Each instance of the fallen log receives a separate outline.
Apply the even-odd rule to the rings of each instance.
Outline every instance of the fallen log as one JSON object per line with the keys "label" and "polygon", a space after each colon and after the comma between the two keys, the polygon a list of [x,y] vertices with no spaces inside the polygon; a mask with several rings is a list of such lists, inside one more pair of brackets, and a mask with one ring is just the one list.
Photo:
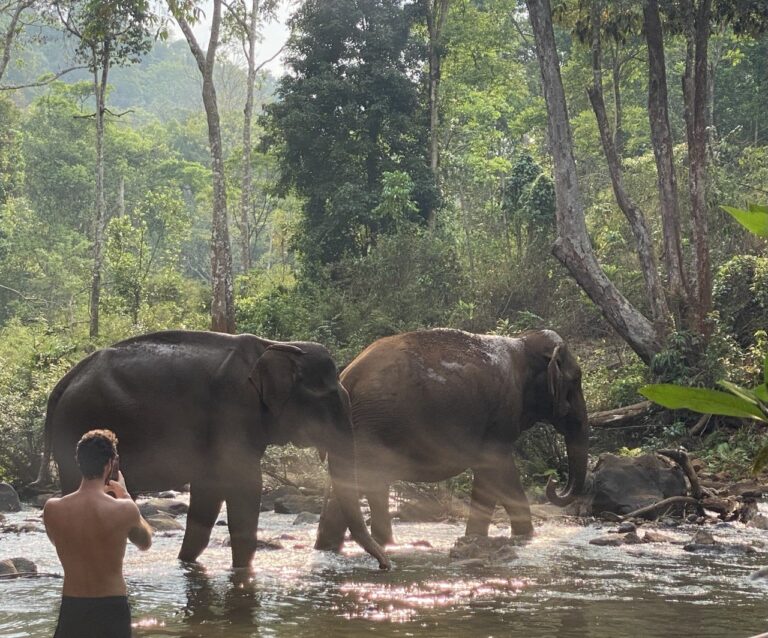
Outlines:
{"label": "fallen log", "polygon": [[638,403],[611,410],[596,412],[588,415],[589,426],[598,428],[615,427],[626,423],[647,415],[659,407],[651,401],[645,401]]}
{"label": "fallen log", "polygon": [[620,517],[622,521],[632,518],[645,517],[646,514],[657,514],[661,511],[673,505],[681,504],[692,505],[696,506],[698,511],[702,511],[702,506],[700,500],[689,496],[674,496],[636,510]]}

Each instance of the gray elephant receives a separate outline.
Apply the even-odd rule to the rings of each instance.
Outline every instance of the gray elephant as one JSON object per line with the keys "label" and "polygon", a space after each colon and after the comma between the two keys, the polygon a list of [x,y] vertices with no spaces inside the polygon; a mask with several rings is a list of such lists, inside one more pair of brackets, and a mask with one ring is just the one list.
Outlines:
{"label": "gray elephant", "polygon": [[[560,494],[552,481],[546,487],[551,502],[562,506],[570,503],[583,488],[587,465],[589,430],[579,365],[560,336],[551,330],[533,331],[514,337],[478,335],[456,330],[438,329],[407,333],[381,339],[369,346],[344,371],[340,379],[350,394],[360,491],[367,497],[370,507],[373,538],[383,544],[394,542],[388,508],[389,484],[394,481],[440,481],[472,468],[474,480],[466,534],[487,535],[493,508],[500,503],[509,515],[513,534],[530,535],[533,531],[530,509],[513,456],[513,444],[522,432],[540,421],[549,422],[564,436],[569,460],[568,483]],[[340,547],[345,527],[337,509],[337,501],[331,498],[324,507],[315,547],[328,549]]]}
{"label": "gray elephant", "polygon": [[277,343],[246,334],[235,336],[211,332],[167,331],[130,339],[90,354],[65,375],[50,394],[45,427],[45,453],[38,483],[44,483],[51,452],[58,466],[62,491],[66,494],[77,488],[80,480],[74,457],[75,444],[84,432],[97,427],[113,429],[119,439],[120,462],[130,494],[190,484],[190,504],[187,525],[179,557],[182,561],[195,561],[207,545],[222,503],[226,502],[234,568],[248,567],[254,555],[262,489],[260,460],[267,445],[293,443],[302,446],[318,446],[328,453],[329,469],[345,521],[357,542],[378,560],[382,568],[390,565],[383,551],[371,538],[360,513],[354,468],[348,392],[339,383],[336,365],[325,348],[312,342]]}

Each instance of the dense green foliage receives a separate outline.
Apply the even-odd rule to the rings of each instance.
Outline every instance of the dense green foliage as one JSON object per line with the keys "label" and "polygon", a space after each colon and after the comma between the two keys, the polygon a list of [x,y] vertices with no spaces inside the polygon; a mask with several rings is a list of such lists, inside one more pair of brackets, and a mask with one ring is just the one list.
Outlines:
{"label": "dense green foliage", "polygon": [[[761,381],[768,342],[768,263],[764,244],[719,210],[717,204],[763,201],[768,182],[768,85],[768,36],[720,21],[709,39],[714,80],[708,192],[715,307],[707,337],[676,325],[649,369],[620,341],[550,251],[556,238],[554,189],[540,74],[526,16],[517,0],[451,0],[439,49],[442,61],[438,99],[440,159],[436,175],[430,171],[427,38],[422,2],[383,0],[307,0],[295,5],[282,78],[263,73],[257,84],[257,110],[262,115],[253,132],[254,207],[248,227],[253,268],[245,272],[235,249],[235,298],[238,330],[281,340],[314,340],[327,345],[342,366],[377,337],[435,325],[510,335],[529,328],[552,327],[566,336],[581,360],[590,411],[639,402],[638,387],[656,381],[712,388],[720,378],[752,389]],[[207,329],[210,305],[211,170],[198,70],[185,42],[155,42],[137,64],[112,70],[108,104],[122,116],[107,114],[105,140],[107,221],[100,338],[88,339],[88,298],[94,195],[93,84],[87,69],[73,72],[59,81],[0,94],[0,478],[24,484],[35,475],[47,394],[61,375],[89,351],[131,335],[164,328]],[[557,38],[589,234],[604,270],[637,308],[648,309],[632,233],[615,201],[593,113],[584,89],[592,81],[589,46],[576,37],[586,3],[559,2]],[[616,121],[617,99],[622,105],[617,136],[628,193],[645,210],[656,255],[662,255],[658,184],[649,127],[647,53],[631,7],[621,37],[606,40],[604,79],[608,116]],[[231,50],[223,49],[216,75],[229,199],[239,202],[245,72]],[[17,42],[4,84],[25,85],[74,63],[72,44],[49,24]],[[685,39],[672,29],[665,37],[676,168],[682,192],[688,163],[680,77],[685,61]],[[761,436],[737,419],[712,420],[707,440],[713,464],[752,457]],[[671,425],[658,422],[597,444],[650,448],[664,441],[700,445],[703,439],[687,440],[686,411]],[[542,476],[556,469],[557,437],[535,435],[520,444],[530,474]],[[240,244],[241,223],[229,223],[234,247]],[[689,207],[681,194],[682,226],[690,226]],[[436,211],[434,229],[425,224],[430,211]]]}

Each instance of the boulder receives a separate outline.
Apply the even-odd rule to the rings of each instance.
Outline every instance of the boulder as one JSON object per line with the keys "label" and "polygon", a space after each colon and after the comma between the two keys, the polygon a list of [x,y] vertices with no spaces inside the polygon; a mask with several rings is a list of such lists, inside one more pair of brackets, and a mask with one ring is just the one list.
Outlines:
{"label": "boulder", "polygon": [[30,574],[31,573],[37,573],[37,565],[32,561],[26,558],[20,557],[17,557],[9,559],[14,565],[18,573]]}
{"label": "boulder", "polygon": [[747,528],[754,528],[762,530],[768,530],[768,516],[761,514],[756,514],[747,524]]}
{"label": "boulder", "polygon": [[60,494],[54,493],[42,493],[34,496],[30,501],[32,505],[39,508],[43,508],[48,500],[54,497],[60,496]]}
{"label": "boulder", "polygon": [[298,514],[304,512],[308,512],[316,514],[320,514],[322,510],[323,500],[321,497],[307,496],[303,496],[299,494],[290,494],[275,499],[274,504],[274,512],[284,514]]}
{"label": "boulder", "polygon": [[0,512],[17,512],[21,510],[21,504],[18,495],[12,486],[6,483],[0,483]]}
{"label": "boulder", "polygon": [[0,560],[0,576],[12,576],[30,574],[37,574],[37,567],[35,563],[28,559],[21,557],[15,557],[15,558]]}
{"label": "boulder", "polygon": [[300,495],[300,490],[293,486],[283,485],[263,494],[262,493],[261,506],[261,511],[270,511],[275,510],[275,501],[280,498],[288,496],[293,496]]}
{"label": "boulder", "polygon": [[307,512],[302,512],[297,515],[293,522],[293,525],[309,524],[313,524],[318,523],[320,519],[320,515],[315,513]]}
{"label": "boulder", "polygon": [[146,518],[147,521],[154,530],[159,532],[172,531],[180,531],[184,530],[184,526],[171,516],[164,513],[157,513]]}
{"label": "boulder", "polygon": [[433,522],[440,521],[446,518],[448,514],[442,503],[430,497],[419,498],[411,499],[401,504],[397,512],[394,516],[405,522]]}
{"label": "boulder", "polygon": [[597,537],[590,540],[588,544],[599,546],[620,546],[624,544],[624,540],[622,537],[615,535],[607,535],[605,536]]}
{"label": "boulder", "polygon": [[646,530],[642,540],[647,543],[669,543],[674,542],[674,538],[670,536],[654,530]]}
{"label": "boulder", "polygon": [[179,516],[187,513],[189,508],[187,504],[183,502],[170,499],[160,498],[154,498],[139,504],[139,509],[142,515],[146,518],[155,515],[159,513],[166,514],[170,516]]}
{"label": "boulder", "polygon": [[684,473],[679,467],[670,465],[655,455],[648,454],[637,457],[623,457],[606,453],[601,455],[587,482],[584,495],[569,507],[569,512],[579,516],[596,516],[606,513],[624,515],[669,497],[686,495],[687,489]]}

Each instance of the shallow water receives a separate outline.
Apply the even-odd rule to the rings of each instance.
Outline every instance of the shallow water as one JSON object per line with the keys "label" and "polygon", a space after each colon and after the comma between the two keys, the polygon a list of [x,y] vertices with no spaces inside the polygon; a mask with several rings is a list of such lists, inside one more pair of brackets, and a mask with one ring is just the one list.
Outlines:
{"label": "shallow water", "polygon": [[[749,574],[768,563],[768,533],[725,523],[711,530],[718,541],[755,544],[757,554],[690,554],[676,544],[650,544],[601,548],[587,542],[615,526],[582,526],[550,521],[537,526],[535,538],[518,549],[519,557],[505,564],[479,568],[451,566],[447,552],[463,531],[463,524],[395,524],[395,535],[401,545],[390,549],[394,570],[380,573],[374,560],[350,542],[341,556],[312,550],[316,525],[292,525],[293,515],[261,513],[260,539],[272,539],[288,533],[296,540],[280,540],[285,549],[257,551],[254,576],[246,582],[238,582],[229,570],[230,550],[222,544],[227,537],[226,527],[217,526],[197,569],[184,568],[175,560],[183,533],[156,534],[152,549],[144,554],[129,545],[125,565],[136,638],[160,637],[353,636],[372,634],[387,636],[510,636],[520,638],[614,638],[695,636],[705,638],[745,638],[768,630],[767,582],[751,580]],[[61,578],[42,577],[31,579],[0,580],[0,637],[51,637],[58,609]],[[21,556],[35,560],[41,572],[62,573],[56,554],[42,531],[0,535],[0,559]],[[39,509],[6,515],[7,522],[39,521]],[[664,532],[686,542],[695,530],[679,528]],[[509,530],[492,526],[491,535],[507,535]],[[432,548],[413,545],[417,540],[428,540]]]}

